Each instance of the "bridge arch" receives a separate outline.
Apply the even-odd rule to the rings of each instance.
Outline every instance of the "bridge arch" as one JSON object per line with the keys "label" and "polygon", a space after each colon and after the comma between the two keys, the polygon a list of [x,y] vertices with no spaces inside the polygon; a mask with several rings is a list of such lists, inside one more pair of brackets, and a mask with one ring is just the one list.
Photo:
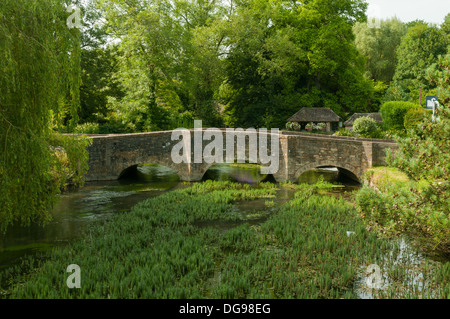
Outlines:
{"label": "bridge arch", "polygon": [[145,163],[131,166],[122,171],[119,175],[117,179],[125,181],[129,181],[156,182],[176,182],[181,181],[179,174],[173,169],[165,165],[158,164],[152,163]]}
{"label": "bridge arch", "polygon": [[297,181],[302,174],[310,170],[321,168],[335,167],[336,168],[342,173],[351,179],[360,183],[361,183],[361,177],[357,168],[348,165],[338,164],[331,162],[320,162],[318,163],[312,163],[303,165],[296,171],[294,176],[294,180]]}
{"label": "bridge arch", "polygon": [[179,165],[174,164],[170,159],[168,160],[158,157],[149,156],[149,157],[146,156],[142,157],[141,156],[134,158],[126,157],[118,158],[114,167],[112,171],[114,179],[118,179],[128,170],[139,165],[144,164],[154,164],[164,166],[174,171],[181,179],[183,173],[183,169],[181,169]]}

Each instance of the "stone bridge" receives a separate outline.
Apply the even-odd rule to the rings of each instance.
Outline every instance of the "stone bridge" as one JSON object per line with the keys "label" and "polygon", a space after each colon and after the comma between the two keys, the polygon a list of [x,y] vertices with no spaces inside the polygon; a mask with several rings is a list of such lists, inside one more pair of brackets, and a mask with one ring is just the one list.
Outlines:
{"label": "stone bridge", "polygon": [[[343,173],[356,180],[360,180],[365,171],[371,167],[385,165],[385,151],[389,148],[395,151],[398,146],[393,140],[364,139],[347,137],[337,137],[326,135],[280,131],[275,137],[279,142],[279,170],[273,176],[277,182],[290,181],[296,181],[301,174],[309,170],[322,167],[336,167]],[[102,181],[118,179],[127,168],[145,163],[151,163],[163,165],[172,169],[177,173],[182,181],[200,181],[205,173],[215,163],[208,163],[205,158],[199,163],[194,163],[194,130],[185,130],[190,132],[192,162],[175,164],[171,155],[173,146],[180,143],[181,138],[172,141],[172,131],[152,132],[146,133],[107,135],[91,135],[93,142],[89,149],[89,170],[86,177],[86,181]],[[272,132],[257,131],[256,138],[245,131],[235,132],[234,142],[235,146],[233,158],[237,163],[237,153],[245,148],[245,159],[249,161],[249,149],[250,143],[260,143],[261,138],[266,138],[269,155],[272,148],[271,140]],[[217,129],[215,134],[222,134],[223,151],[226,151],[226,131]],[[216,139],[211,139],[211,141],[203,140],[202,149]],[[239,145],[239,138],[245,138],[245,146]],[[261,164],[260,155],[257,162]]]}

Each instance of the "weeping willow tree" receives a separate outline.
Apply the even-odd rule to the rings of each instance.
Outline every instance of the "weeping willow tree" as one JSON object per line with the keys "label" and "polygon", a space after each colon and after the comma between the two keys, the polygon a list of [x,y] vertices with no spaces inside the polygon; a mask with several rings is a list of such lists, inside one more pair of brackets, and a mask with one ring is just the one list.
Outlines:
{"label": "weeping willow tree", "polygon": [[79,102],[80,31],[75,28],[69,29],[66,22],[71,14],[66,11],[70,0],[0,0],[0,7],[0,227],[4,232],[9,224],[17,223],[27,225],[33,222],[44,223],[50,219],[49,210],[54,203],[60,186],[55,182],[52,172],[56,167],[56,153],[51,141],[55,140],[52,129],[56,119],[64,119],[68,125],[74,125],[77,120],[77,109]]}

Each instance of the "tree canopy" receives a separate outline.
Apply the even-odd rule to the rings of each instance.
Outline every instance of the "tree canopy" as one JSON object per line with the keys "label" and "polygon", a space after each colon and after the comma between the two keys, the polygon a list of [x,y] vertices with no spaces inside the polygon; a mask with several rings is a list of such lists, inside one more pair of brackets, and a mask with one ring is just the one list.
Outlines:
{"label": "tree canopy", "polygon": [[[192,125],[194,118],[203,120],[206,126],[284,127],[287,119],[302,107],[328,107],[344,118],[356,112],[377,112],[382,102],[399,100],[418,103],[420,86],[426,94],[434,94],[435,87],[426,78],[426,69],[436,62],[439,56],[447,52],[448,19],[439,27],[418,20],[404,23],[395,18],[380,21],[380,28],[368,26],[366,19],[367,2],[360,0],[331,1],[327,0],[312,0],[300,2],[288,0],[255,0],[221,1],[193,0],[138,0],[134,1],[92,0],[96,7],[86,7],[90,18],[99,20],[102,27],[89,32],[83,39],[100,39],[94,43],[104,43],[106,33],[108,54],[85,51],[86,58],[97,60],[96,67],[89,66],[84,74],[86,85],[92,78],[98,86],[82,85],[82,116],[85,121],[98,121],[98,117],[89,115],[101,112],[104,122],[115,123],[129,131],[151,131]],[[101,80],[94,73],[103,74]]]}
{"label": "tree canopy", "polygon": [[356,21],[364,21],[367,4],[363,1],[348,0],[336,2],[321,0],[306,1],[302,3],[284,0],[265,1],[259,0],[222,1],[188,0],[128,1],[96,0],[98,8],[102,13],[109,35],[118,44],[115,54],[117,65],[114,76],[123,95],[113,95],[104,103],[106,108],[111,111],[137,131],[175,128],[182,124],[192,125],[193,117],[202,119],[206,125],[220,126],[224,124],[249,126],[284,127],[286,119],[303,106],[322,106],[331,108],[341,115],[351,112],[369,110],[373,92],[373,84],[364,77],[364,61],[356,49],[352,27]]}
{"label": "tree canopy", "polygon": [[419,88],[422,88],[424,92],[429,92],[437,87],[427,79],[427,70],[432,64],[436,63],[439,57],[447,54],[448,39],[443,30],[431,25],[422,22],[418,22],[410,26],[405,36],[402,39],[401,43],[397,50],[398,61],[392,85],[387,94],[387,100],[400,100],[419,101]]}
{"label": "tree canopy", "polygon": [[407,29],[405,24],[395,18],[380,21],[380,28],[370,27],[367,23],[361,22],[356,23],[354,27],[356,45],[361,54],[366,57],[366,68],[367,74],[372,80],[390,83],[394,76],[397,64],[397,49],[401,42],[402,38],[405,34]]}

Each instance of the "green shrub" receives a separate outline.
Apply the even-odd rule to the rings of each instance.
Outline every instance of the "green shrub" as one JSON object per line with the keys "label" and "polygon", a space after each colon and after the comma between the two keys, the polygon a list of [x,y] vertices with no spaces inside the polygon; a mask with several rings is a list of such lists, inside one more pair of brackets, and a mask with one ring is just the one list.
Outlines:
{"label": "green shrub", "polygon": [[428,113],[426,109],[422,108],[413,108],[415,109],[410,109],[406,114],[404,120],[404,125],[407,130],[416,129],[418,125],[418,124],[422,123]]}
{"label": "green shrub", "polygon": [[357,206],[360,211],[362,216],[368,223],[373,222],[382,227],[384,227],[394,215],[390,213],[393,203],[391,202],[392,196],[379,192],[367,186],[365,186],[357,193],[356,198]]}
{"label": "green shrub", "polygon": [[383,125],[385,129],[396,129],[405,130],[404,122],[405,116],[410,109],[414,109],[421,108],[421,106],[410,102],[396,101],[393,101],[385,103],[381,106],[380,112],[383,120]]}
{"label": "green shrub", "polygon": [[406,136],[406,132],[403,128],[403,130],[397,129],[386,129],[388,130],[383,130],[381,133],[381,138],[386,139],[394,139],[400,137],[404,137]]}
{"label": "green shrub", "polygon": [[366,117],[361,117],[355,120],[354,124],[353,125],[353,131],[356,133],[365,137],[372,137],[376,132],[378,128],[377,122],[373,119],[365,116]]}
{"label": "green shrub", "polygon": [[443,194],[433,197],[432,193],[440,186],[445,185],[424,180],[418,181],[410,180],[405,173],[398,169],[389,167],[377,167],[368,172],[364,182],[364,186],[359,190],[355,198],[358,210],[369,225],[384,234],[391,234],[406,233],[424,251],[431,254],[448,254],[449,248],[449,218],[448,213],[449,209],[448,198]]}
{"label": "green shrub", "polygon": [[46,139],[52,151],[52,154],[54,161],[51,173],[54,182],[58,185],[60,189],[64,189],[69,185],[80,187],[84,186],[84,181],[85,175],[89,169],[88,163],[89,155],[87,148],[93,141],[87,137],[81,137],[69,135],[53,134]]}
{"label": "green shrub", "polygon": [[353,130],[348,130],[344,128],[339,128],[339,130],[335,133],[332,135],[337,136],[354,137],[356,136],[355,132],[351,131]]}
{"label": "green shrub", "polygon": [[74,133],[79,134],[98,134],[99,132],[99,124],[97,123],[83,123],[85,124],[80,124],[75,127],[74,132]]}

